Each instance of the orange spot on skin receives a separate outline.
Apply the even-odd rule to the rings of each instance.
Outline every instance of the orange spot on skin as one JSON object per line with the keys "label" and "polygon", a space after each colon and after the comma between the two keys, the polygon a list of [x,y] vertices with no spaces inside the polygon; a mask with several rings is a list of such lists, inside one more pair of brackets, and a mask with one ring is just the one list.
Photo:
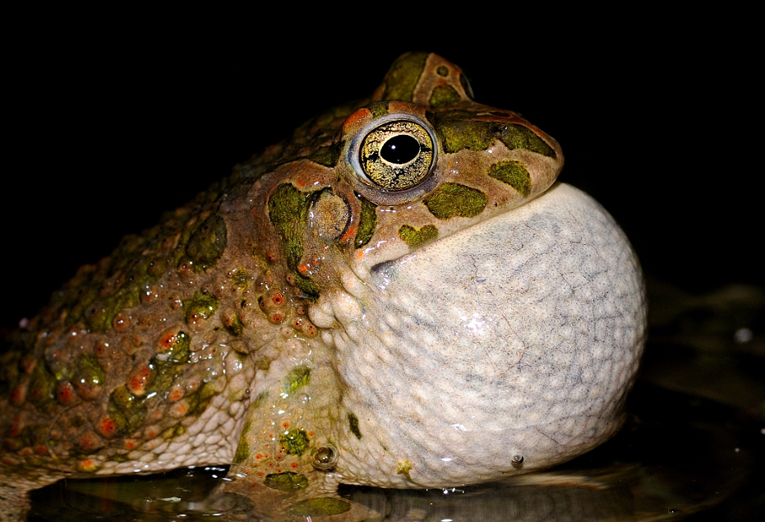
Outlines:
{"label": "orange spot on skin", "polygon": [[58,400],[60,404],[64,405],[68,405],[73,401],[75,397],[75,393],[74,386],[68,381],[61,381],[56,390],[56,395]]}
{"label": "orange spot on skin", "polygon": [[177,339],[177,329],[172,329],[162,333],[158,342],[158,348],[163,351],[167,351],[176,343]]}
{"label": "orange spot on skin", "polygon": [[372,115],[371,111],[367,108],[363,108],[358,110],[352,114],[347,118],[343,124],[343,129],[349,129],[355,126],[362,124],[364,119],[369,119]]}
{"label": "orange spot on skin", "polygon": [[98,341],[95,346],[94,351],[95,349],[95,354],[99,357],[104,357],[108,355],[110,346],[108,342],[102,341]]}
{"label": "orange spot on skin", "polygon": [[93,432],[89,432],[82,435],[78,440],[78,445],[82,450],[87,451],[91,450],[95,447],[98,442],[97,436]]}
{"label": "orange spot on skin", "polygon": [[19,369],[24,373],[28,375],[33,371],[37,361],[30,357],[25,357],[20,361],[19,365]]}
{"label": "orange spot on skin", "polygon": [[12,390],[10,396],[10,402],[15,406],[19,406],[24,403],[26,398],[27,388],[25,385],[19,385]]}
{"label": "orange spot on skin", "polygon": [[143,304],[149,304],[154,302],[158,300],[159,296],[156,290],[152,287],[148,287],[143,289],[142,288],[140,295],[140,299]]}
{"label": "orange spot on skin", "polygon": [[79,471],[88,472],[93,472],[97,470],[97,468],[93,461],[86,459],[87,460],[80,461],[77,466],[77,467]]}
{"label": "orange spot on skin", "polygon": [[168,414],[174,418],[180,418],[185,417],[189,410],[189,406],[187,401],[182,401],[172,405],[168,410]]}
{"label": "orange spot on skin", "polygon": [[22,432],[24,425],[20,415],[16,415],[13,420],[8,433],[9,437],[14,437],[19,435]]}
{"label": "orange spot on skin", "polygon": [[273,312],[275,313],[271,314],[270,319],[272,323],[278,324],[282,322],[284,318],[282,313],[280,312]]}
{"label": "orange spot on skin", "polygon": [[300,465],[296,462],[294,462],[290,465],[293,469],[297,469],[299,466]]}
{"label": "orange spot on skin", "polygon": [[178,267],[178,271],[182,274],[188,274],[193,272],[193,262],[189,260],[186,260],[188,261],[181,262]]}
{"label": "orange spot on skin", "polygon": [[135,371],[128,379],[127,386],[131,393],[137,396],[143,396],[146,392],[146,388],[151,375],[151,370],[148,366],[144,366]]}
{"label": "orange spot on skin", "polygon": [[33,451],[38,455],[39,455],[43,456],[48,455],[48,450],[46,446],[40,444],[33,447]]}
{"label": "orange spot on skin", "polygon": [[266,259],[270,262],[273,263],[277,261],[278,260],[278,256],[276,253],[272,252],[268,252],[266,255]]}
{"label": "orange spot on skin", "polygon": [[154,426],[149,426],[151,427],[147,427],[144,431],[144,438],[149,439],[153,439],[159,436],[160,431],[159,431],[158,427]]}
{"label": "orange spot on skin", "polygon": [[184,389],[180,386],[177,385],[173,386],[168,394],[168,401],[175,402],[181,399],[184,395]]}
{"label": "orange spot on skin", "polygon": [[276,306],[281,306],[283,305],[285,300],[283,294],[280,292],[274,292],[276,293],[272,294],[271,299],[272,303]]}
{"label": "orange spot on skin", "polygon": [[101,385],[92,383],[80,381],[75,383],[76,390],[79,396],[86,400],[90,400],[98,398],[101,392]]}
{"label": "orange spot on skin", "polygon": [[31,447],[26,447],[24,448],[20,449],[18,453],[23,456],[31,456],[33,453],[33,451]]}
{"label": "orange spot on skin", "polygon": [[358,229],[358,224],[354,223],[348,227],[348,229],[345,234],[340,238],[339,242],[343,243],[349,241],[356,236]]}
{"label": "orange spot on skin", "polygon": [[135,439],[126,439],[124,445],[125,448],[129,450],[133,450],[137,447],[138,443]]}
{"label": "orange spot on skin", "polygon": [[287,421],[284,421],[282,424],[282,426],[283,428],[288,429],[290,425],[291,424]]}
{"label": "orange spot on skin", "polygon": [[113,320],[113,325],[114,329],[118,331],[123,332],[128,330],[130,325],[129,317],[123,314],[117,314]]}
{"label": "orange spot on skin", "polygon": [[110,438],[116,435],[118,430],[118,427],[115,421],[111,417],[107,416],[104,417],[98,422],[97,427],[99,433],[105,437]]}
{"label": "orange spot on skin", "polygon": [[[256,473],[258,475],[256,476],[262,477],[266,474],[265,473],[261,471],[260,471]],[[253,486],[255,485],[254,483]]]}

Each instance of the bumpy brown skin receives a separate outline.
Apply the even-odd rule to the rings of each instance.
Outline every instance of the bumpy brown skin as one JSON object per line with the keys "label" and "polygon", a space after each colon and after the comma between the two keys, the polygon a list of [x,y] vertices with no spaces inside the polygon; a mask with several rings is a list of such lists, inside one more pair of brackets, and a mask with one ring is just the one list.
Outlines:
{"label": "bumpy brown skin", "polygon": [[[29,490],[66,476],[159,471],[189,465],[237,463],[254,470],[264,456],[238,444],[248,410],[259,407],[267,396],[289,396],[312,379],[313,401],[311,416],[341,421],[346,432],[354,432],[352,416],[331,409],[338,392],[328,353],[314,352],[314,360],[324,359],[307,375],[301,366],[286,368],[277,382],[263,385],[256,380],[289,350],[289,339],[298,336],[307,347],[319,333],[305,312],[320,290],[338,284],[332,266],[312,268],[309,261],[322,241],[304,247],[295,260],[289,237],[305,220],[296,219],[279,228],[268,207],[276,189],[287,182],[299,190],[321,178],[322,186],[333,188],[324,203],[311,202],[328,225],[310,233],[324,237],[335,253],[352,258],[371,232],[364,227],[362,195],[332,172],[345,145],[342,133],[388,109],[388,100],[412,100],[412,95],[430,100],[433,112],[476,108],[460,70],[437,57],[411,55],[400,58],[370,102],[337,108],[306,123],[289,140],[266,149],[185,206],[165,215],[160,224],[138,236],[127,236],[113,254],[94,265],[84,266],[53,298],[43,311],[11,336],[0,360],[0,513]],[[275,427],[291,435],[286,439],[251,429],[249,420],[242,441],[264,438],[283,444],[264,469],[249,478],[277,490],[297,489],[282,481],[313,470],[328,448],[310,428]],[[513,113],[455,113],[459,118],[481,122],[497,121],[536,129]],[[426,60],[440,60],[435,85],[416,83]],[[391,234],[401,249],[408,249],[396,222],[387,227],[383,220],[372,233]],[[514,205],[548,188],[555,175],[538,187],[534,184]],[[301,437],[311,440],[310,449],[301,447]],[[318,431],[326,421],[313,419]]]}

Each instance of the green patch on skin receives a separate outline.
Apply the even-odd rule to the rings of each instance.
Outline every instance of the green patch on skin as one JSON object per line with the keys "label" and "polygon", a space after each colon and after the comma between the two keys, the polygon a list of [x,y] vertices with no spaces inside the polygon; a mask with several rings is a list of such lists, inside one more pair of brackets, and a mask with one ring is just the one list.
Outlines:
{"label": "green patch on skin", "polygon": [[[175,361],[160,359],[157,354],[152,358],[150,363],[152,368],[149,381],[146,385],[146,393],[148,394],[165,392],[170,389],[175,380],[182,371],[185,365],[181,363],[188,361],[189,350],[187,346],[186,349],[181,348]],[[194,400],[199,392],[188,395],[189,400]],[[185,350],[185,355],[182,354]]]}
{"label": "green patch on skin", "polygon": [[470,111],[455,110],[438,113],[427,113],[427,117],[432,123],[441,139],[445,152],[452,153],[465,149],[476,151],[486,150],[496,140],[496,124],[489,122],[471,120],[476,115]]}
{"label": "green patch on skin", "polygon": [[195,268],[200,269],[204,269],[215,264],[215,263],[222,255],[227,245],[227,227],[224,219],[216,214],[214,214],[205,219],[192,235],[189,240],[185,249],[186,253],[194,263]]}
{"label": "green patch on skin", "polygon": [[386,86],[382,98],[384,100],[398,100],[411,102],[413,98],[413,93],[425,66],[426,61],[428,57],[428,53],[411,53],[400,57],[396,60],[387,74],[385,80]]}
{"label": "green patch on skin", "polygon": [[166,362],[178,364],[187,362],[190,354],[190,337],[185,331],[180,331],[176,334],[174,342],[164,354],[161,360]]}
{"label": "green patch on skin", "polygon": [[107,412],[114,421],[117,426],[117,433],[120,434],[128,432],[133,432],[144,424],[147,413],[144,403],[145,397],[137,397],[132,394],[126,386],[121,386],[114,389],[110,395],[107,407]]}
{"label": "green patch on skin", "polygon": [[249,456],[249,445],[247,442],[246,435],[250,428],[250,424],[251,423],[247,422],[244,427],[241,434],[235,453],[233,461],[235,464],[239,464],[247,460]]}
{"label": "green patch on skin", "polygon": [[373,119],[377,119],[389,113],[388,102],[384,101],[379,101],[377,102],[373,102],[367,106],[368,110],[372,113]]}
{"label": "green patch on skin", "polygon": [[150,261],[146,269],[146,273],[154,279],[158,278],[166,272],[167,268],[167,259],[160,258],[153,261]]}
{"label": "green patch on skin", "polygon": [[280,443],[284,448],[287,454],[299,456],[303,455],[308,448],[309,444],[309,438],[304,429],[292,428],[281,434],[279,439]]}
{"label": "green patch on skin", "polygon": [[403,225],[399,230],[399,237],[406,242],[409,247],[414,248],[429,242],[437,238],[438,234],[438,228],[434,225],[426,225],[419,229],[408,225]]}
{"label": "green patch on skin", "polygon": [[348,412],[347,417],[350,431],[360,440],[362,437],[359,426],[359,422],[358,418],[355,414]]}
{"label": "green patch on skin", "polygon": [[[124,309],[138,305],[140,301],[139,292],[144,283],[148,281],[148,275],[132,274],[126,277],[130,282],[121,287],[117,291],[101,300],[96,300],[96,295],[89,296],[78,302],[76,307],[72,309],[73,314],[71,320],[68,315],[65,322],[69,325],[73,324],[78,319],[83,319],[90,330],[101,332],[107,331],[113,326],[114,317]],[[85,293],[90,293],[92,289],[88,289]]]}
{"label": "green patch on skin", "polygon": [[236,268],[230,275],[229,279],[232,285],[236,287],[239,290],[243,290],[247,285],[249,275],[245,269],[241,268]]}
{"label": "green patch on skin", "polygon": [[303,234],[307,227],[308,212],[316,192],[310,193],[304,193],[298,190],[290,184],[281,184],[269,199],[269,218],[282,239],[287,265],[294,279],[295,285],[311,298],[317,298],[319,294],[318,285],[312,280],[301,275],[297,270],[297,266],[302,257],[304,249],[304,241]]}
{"label": "green patch on skin", "polygon": [[523,149],[546,156],[556,158],[555,151],[541,138],[526,126],[518,124],[505,124],[497,122],[490,122],[477,120],[478,114],[470,111],[457,109],[440,112],[428,112],[427,117],[436,129],[437,134],[441,137],[445,152],[452,153],[465,149],[476,151],[487,150],[497,139],[501,141],[510,149]]}
{"label": "green patch on skin", "polygon": [[377,221],[376,209],[377,205],[367,200],[358,194],[357,197],[361,203],[361,210],[358,230],[355,240],[355,247],[358,248],[365,246],[371,239],[376,229]]}
{"label": "green patch on skin", "polygon": [[303,500],[293,505],[292,512],[298,516],[311,517],[329,516],[344,513],[350,510],[352,504],[339,498],[326,497],[324,498],[314,498]]}
{"label": "green patch on skin", "polygon": [[268,397],[269,394],[267,390],[258,394],[252,403],[250,407],[254,409],[256,409],[262,406],[265,402]]}
{"label": "green patch on skin", "polygon": [[171,427],[165,430],[161,433],[161,437],[165,440],[170,440],[184,434],[186,430],[182,425],[176,425],[178,426]]}
{"label": "green patch on skin", "polygon": [[311,369],[304,366],[297,366],[292,369],[285,379],[282,387],[285,394],[292,395],[298,390],[310,383],[311,375]]}
{"label": "green patch on skin", "polygon": [[190,409],[191,415],[201,415],[206,409],[213,397],[221,393],[225,387],[225,379],[217,379],[207,382],[194,394],[187,396],[190,404]]}
{"label": "green patch on skin", "polygon": [[435,109],[440,108],[458,103],[461,99],[459,93],[451,86],[447,85],[445,86],[439,86],[433,89],[429,102],[431,107]]}
{"label": "green patch on skin", "polygon": [[199,319],[209,319],[215,312],[218,305],[218,300],[212,295],[197,291],[191,299],[183,301],[183,305],[186,310],[185,317],[186,322],[189,323]]}
{"label": "green patch on skin", "polygon": [[114,389],[110,395],[108,407],[113,407],[122,412],[129,412],[134,410],[138,407],[142,401],[132,394],[126,386],[121,386]]}
{"label": "green patch on skin", "polygon": [[510,149],[525,149],[552,158],[556,158],[555,152],[546,142],[530,129],[522,125],[515,124],[506,126],[500,133],[500,140]]}
{"label": "green patch on skin", "polygon": [[105,381],[105,373],[103,368],[95,357],[90,355],[83,355],[78,358],[76,363],[77,371],[76,370],[74,381],[90,386],[96,386],[103,385]]}
{"label": "green patch on skin", "polygon": [[243,324],[239,315],[234,313],[230,316],[229,320],[224,320],[223,323],[226,330],[233,335],[237,337],[241,335],[244,329],[244,324]]}
{"label": "green patch on skin", "polygon": [[462,185],[453,183],[445,183],[423,200],[424,203],[432,214],[439,219],[448,219],[455,216],[466,217],[474,217],[481,213],[484,209],[488,201],[487,196],[479,190]]}
{"label": "green patch on skin", "polygon": [[54,398],[57,381],[55,376],[49,370],[44,360],[40,359],[36,363],[32,372],[30,385],[28,395],[28,400],[38,408],[44,412],[51,411],[56,404]]}
{"label": "green patch on skin", "polygon": [[531,178],[529,172],[520,162],[509,160],[493,164],[489,171],[489,176],[499,180],[511,186],[523,196],[528,196],[531,190]]}
{"label": "green patch on skin", "polygon": [[308,159],[314,162],[327,167],[333,168],[336,166],[339,159],[342,146],[342,142],[337,143],[329,146],[321,147],[308,157]]}
{"label": "green patch on skin", "polygon": [[287,492],[297,491],[306,488],[308,485],[308,480],[304,475],[292,472],[283,472],[285,473],[269,474],[265,476],[264,485],[269,488]]}

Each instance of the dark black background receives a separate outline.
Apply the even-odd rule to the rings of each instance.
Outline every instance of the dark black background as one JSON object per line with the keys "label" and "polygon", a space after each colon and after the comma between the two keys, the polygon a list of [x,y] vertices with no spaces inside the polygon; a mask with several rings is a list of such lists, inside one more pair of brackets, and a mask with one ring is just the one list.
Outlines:
{"label": "dark black background", "polygon": [[498,11],[476,22],[454,16],[446,23],[418,17],[392,23],[383,18],[353,18],[353,23],[316,21],[301,26],[278,19],[241,17],[222,22],[206,20],[204,13],[194,19],[109,16],[94,24],[69,14],[21,21],[4,52],[4,166],[1,210],[3,295],[0,323],[8,327],[33,314],[82,263],[92,263],[111,252],[122,236],[154,225],[162,211],[177,207],[263,147],[287,137],[294,128],[323,109],[371,93],[393,60],[405,50],[433,50],[461,66],[470,78],[478,101],[519,112],[560,141],[567,159],[561,179],[590,192],[616,217],[632,240],[648,275],[699,293],[733,282],[762,284],[760,196],[760,111],[755,71],[762,68],[754,36],[742,25],[747,15],[689,17],[684,12],[671,17],[617,12],[586,21],[565,20],[558,27],[550,24],[544,11],[522,17]]}

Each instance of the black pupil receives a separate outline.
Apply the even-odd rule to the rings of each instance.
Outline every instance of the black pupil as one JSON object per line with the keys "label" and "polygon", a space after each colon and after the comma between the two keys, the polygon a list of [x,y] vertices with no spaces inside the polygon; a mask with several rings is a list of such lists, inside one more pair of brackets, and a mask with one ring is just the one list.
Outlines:
{"label": "black pupil", "polygon": [[420,152],[420,144],[415,138],[409,135],[403,134],[391,138],[384,143],[381,149],[380,154],[382,158],[390,163],[397,164],[405,164],[415,159]]}

